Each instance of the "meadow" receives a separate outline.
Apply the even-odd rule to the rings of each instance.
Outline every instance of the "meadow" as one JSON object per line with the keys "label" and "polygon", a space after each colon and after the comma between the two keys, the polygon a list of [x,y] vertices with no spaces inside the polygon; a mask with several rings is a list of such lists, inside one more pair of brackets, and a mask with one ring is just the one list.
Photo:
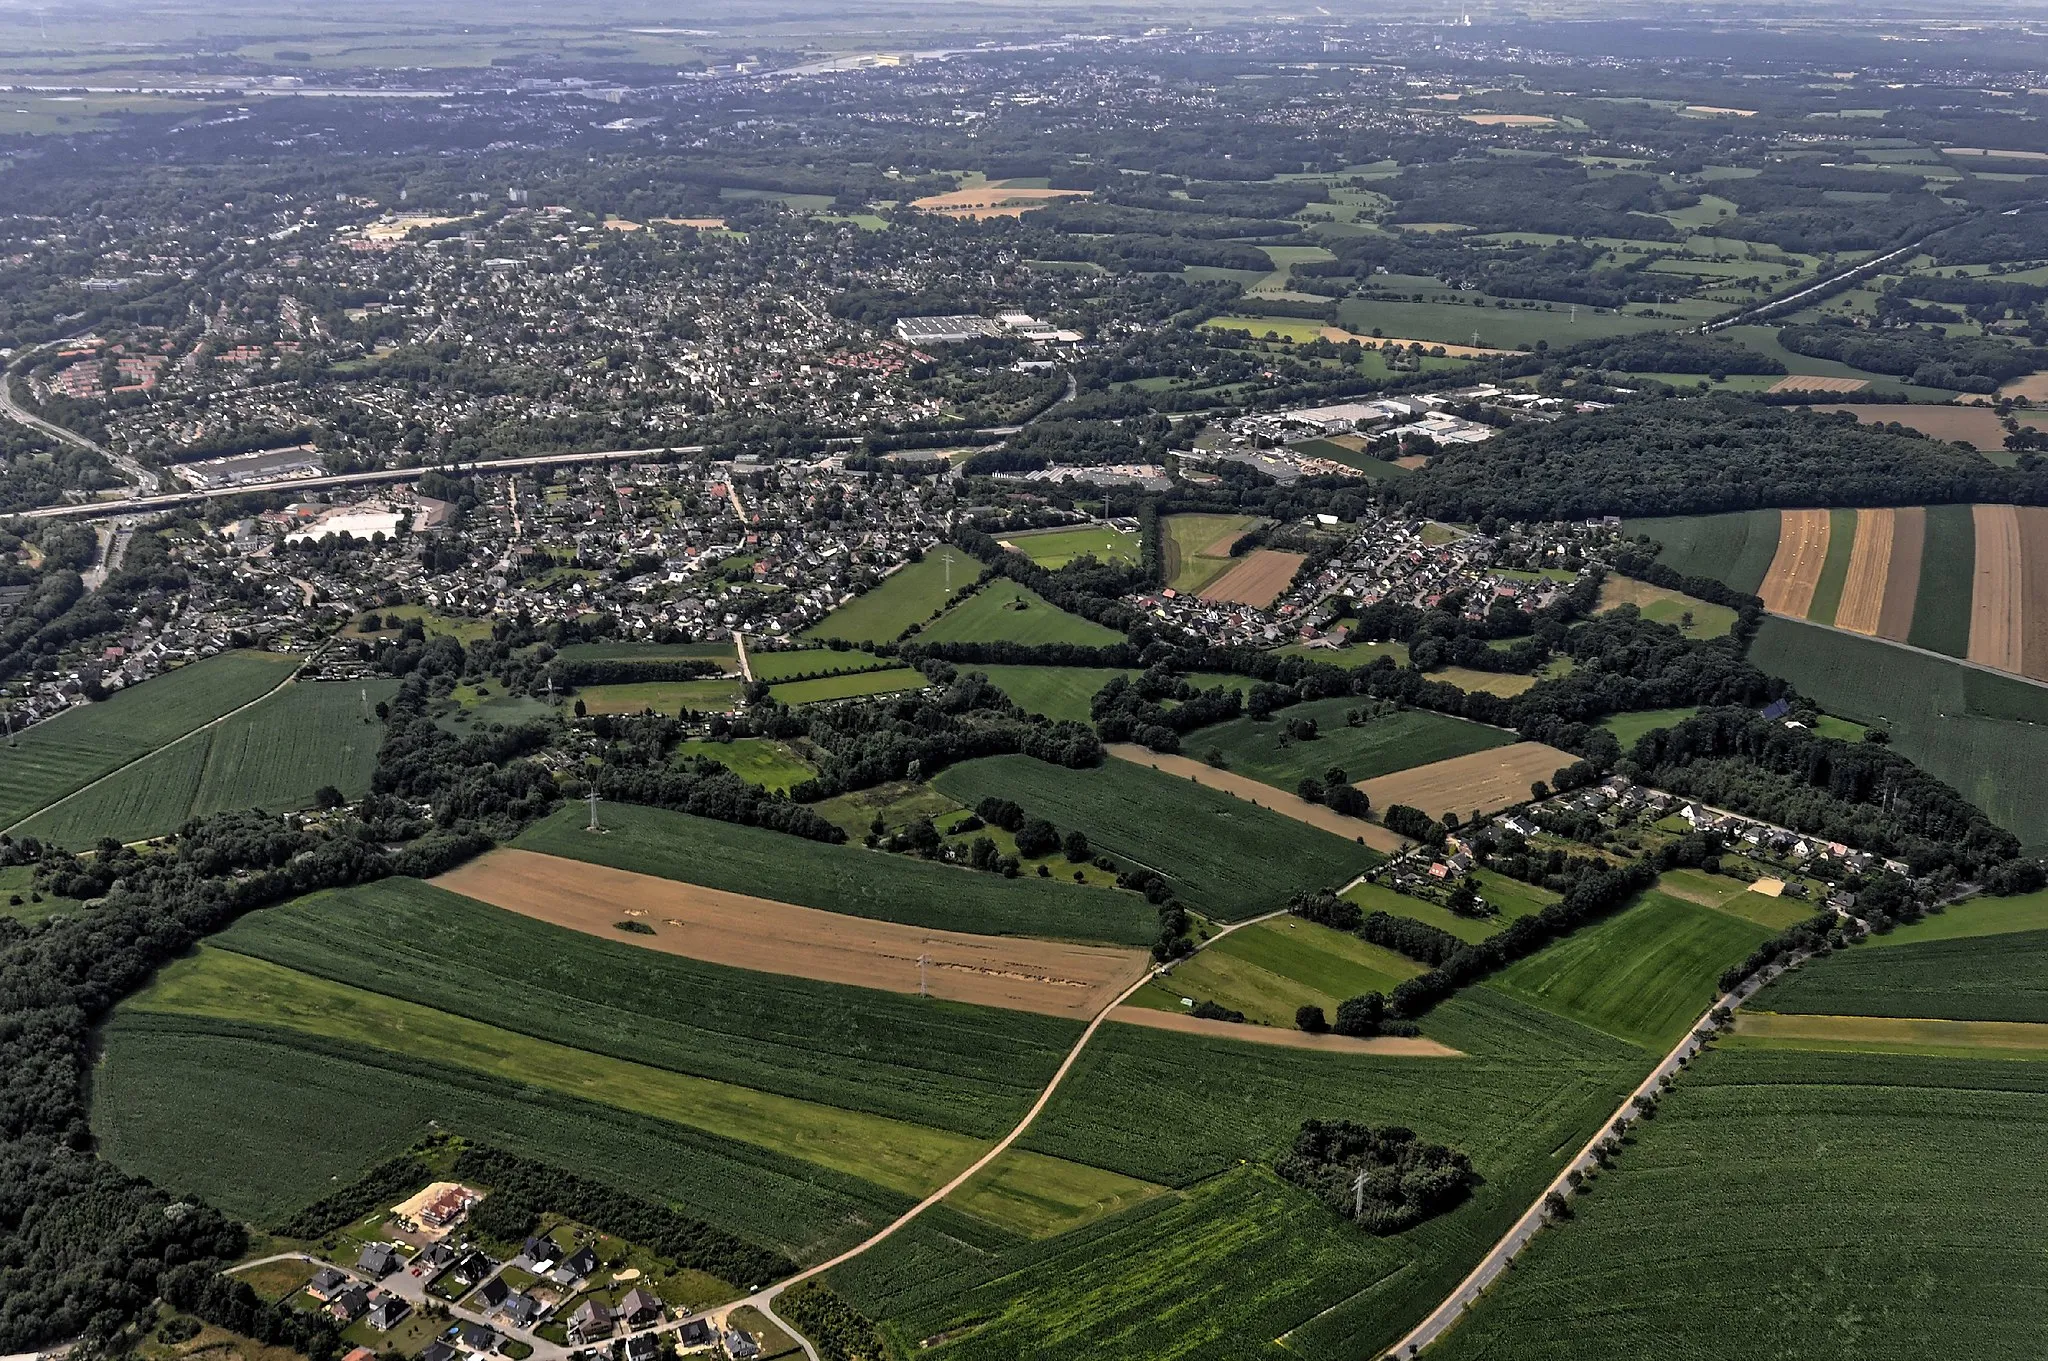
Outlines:
{"label": "meadow", "polygon": [[1781,977],[1760,994],[1755,1005],[1769,1011],[1846,1016],[1898,1017],[2048,1023],[2048,929],[1908,943],[1890,948],[1853,947]]}
{"label": "meadow", "polygon": [[1282,906],[1293,891],[1340,886],[1381,859],[1374,851],[1230,796],[1126,762],[1113,760],[1096,769],[1070,770],[1021,756],[999,756],[958,764],[941,773],[932,783],[941,792],[970,808],[989,795],[1015,801],[1031,816],[1045,817],[1061,829],[1079,828],[1094,847],[1125,866],[1149,868],[1166,876],[1189,908],[1216,919],[1236,920]]}
{"label": "meadow", "polygon": [[1003,541],[1040,566],[1056,570],[1083,556],[1092,556],[1102,562],[1137,562],[1139,553],[1139,535],[1124,533],[1109,527],[1092,525],[1076,528],[1025,532],[1007,535]]}
{"label": "meadow", "polygon": [[575,696],[590,714],[637,714],[649,710],[674,716],[683,709],[725,711],[738,706],[743,686],[737,679],[708,678],[678,681],[642,681],[585,686]]}
{"label": "meadow", "polygon": [[878,657],[865,651],[808,648],[776,651],[749,650],[749,666],[754,680],[774,683],[795,678],[840,675],[891,668],[899,664],[894,659]]}
{"label": "meadow", "polygon": [[1645,535],[1663,547],[1658,560],[1684,575],[1711,577],[1752,595],[1760,589],[1769,569],[1778,544],[1781,516],[1773,509],[1712,515],[1624,520],[1623,530],[1630,535]]}
{"label": "meadow", "polygon": [[321,787],[331,786],[352,799],[367,792],[384,730],[380,721],[364,722],[364,709],[390,698],[398,690],[395,680],[370,680],[353,684],[296,682],[234,717],[136,761],[104,781],[21,825],[20,832],[80,850],[107,836],[126,843],[172,833],[190,818],[224,810],[255,807],[276,813],[310,807]]}
{"label": "meadow", "polygon": [[2048,889],[2020,896],[1975,898],[1879,936],[1869,937],[1867,945],[1880,949],[1928,941],[1946,940],[2023,931],[2048,930]]}
{"label": "meadow", "polygon": [[1629,751],[1649,731],[1672,726],[1698,713],[1698,706],[1683,706],[1675,708],[1629,712],[1611,715],[1601,721],[1599,726],[1614,734],[1624,752]]}
{"label": "meadow", "polygon": [[992,665],[963,668],[983,673],[1024,710],[1056,720],[1090,721],[1090,705],[1094,695],[1114,677],[1133,678],[1138,674],[1135,670],[1109,668],[1015,666]]}
{"label": "meadow", "polygon": [[907,565],[803,631],[801,637],[815,639],[840,639],[860,645],[894,641],[912,625],[929,620],[951,599],[978,580],[985,569],[977,560],[952,545],[938,545],[927,552],[921,561]]}
{"label": "meadow", "polygon": [[509,1030],[539,1031],[564,1044],[654,1067],[979,1137],[993,1138],[1013,1125],[1079,1032],[1074,1021],[724,967],[559,928],[415,880],[392,879],[313,895],[247,916],[213,942],[222,949]]}
{"label": "meadow", "polygon": [[1730,1338],[1769,1339],[1771,1355],[1902,1360],[1929,1355],[1930,1339],[1952,1339],[1961,1352],[1988,1361],[2035,1356],[2048,1311],[2031,1273],[2012,1270],[2013,1257],[2048,1234],[2048,1176],[2035,1152],[2037,1130],[2048,1117],[2048,1065],[2032,1062],[1775,1051],[1730,1047],[1697,1058],[1588,1194],[1575,1198],[1573,1220],[1542,1232],[1505,1275],[1431,1353],[1450,1361],[1569,1361],[1597,1354],[1675,1361],[1730,1353]]}
{"label": "meadow", "polygon": [[565,661],[634,661],[657,662],[679,660],[704,660],[722,663],[728,669],[737,669],[735,645],[729,640],[680,644],[611,641],[591,643],[569,644],[559,649],[557,655]]}
{"label": "meadow", "polygon": [[1643,618],[1677,627],[1690,638],[1715,638],[1724,636],[1732,630],[1737,620],[1736,612],[1728,607],[1697,599],[1680,592],[1612,574],[1603,581],[1598,608],[1603,612],[1627,604],[1635,605]]}
{"label": "meadow", "polygon": [[1399,892],[1388,886],[1374,882],[1361,883],[1347,889],[1342,896],[1369,912],[1379,911],[1420,921],[1474,944],[1484,941],[1518,916],[1531,915],[1559,899],[1554,892],[1507,878],[1488,870],[1474,871],[1474,885],[1486,902],[1499,910],[1491,917],[1465,917],[1437,904]]}
{"label": "meadow", "polygon": [[780,833],[645,807],[611,804],[600,811],[606,834],[597,837],[585,832],[586,813],[568,807],[532,826],[511,844],[521,848],[825,910],[947,930],[1145,945],[1156,935],[1156,912],[1136,894],[1075,886],[1038,878],[1015,879],[847,846],[832,846]]}
{"label": "meadow", "polygon": [[114,694],[106,701],[73,709],[19,733],[1,761],[8,777],[0,782],[0,831],[8,830],[42,808],[127,763],[143,757],[273,689],[289,675],[301,659],[280,654],[232,652],[190,664]]}
{"label": "meadow", "polygon": [[764,738],[739,738],[726,741],[688,740],[678,743],[671,753],[671,759],[703,757],[725,766],[750,782],[771,790],[783,791],[815,776],[813,768],[782,743]]}
{"label": "meadow", "polygon": [[1686,323],[1670,317],[1650,317],[1563,306],[1526,308],[1516,303],[1504,308],[1448,301],[1415,303],[1353,298],[1339,305],[1339,325],[1356,333],[1369,334],[1376,330],[1401,338],[1460,345],[1472,344],[1475,331],[1483,348],[1532,349],[1539,340],[1558,346],[1596,339],[1678,328]]}
{"label": "meadow", "polygon": [[[1191,752],[1221,752],[1227,769],[1291,792],[1305,775],[1321,779],[1329,768],[1341,767],[1351,783],[1515,742],[1513,733],[1429,711],[1411,709],[1387,714],[1352,727],[1345,717],[1368,703],[1348,696],[1293,705],[1266,721],[1242,718],[1200,730],[1183,740]],[[1300,718],[1315,721],[1320,735],[1308,742],[1286,738],[1285,725]]]}
{"label": "meadow", "polygon": [[1889,731],[1896,749],[1951,785],[2032,848],[2048,847],[2048,803],[2038,797],[2039,772],[2048,766],[2048,689],[2016,679],[1965,667],[1866,638],[1795,621],[1766,618],[1748,655],[1760,668],[1787,679],[1829,712]]}
{"label": "meadow", "polygon": [[1165,584],[1179,593],[1197,593],[1239,562],[1222,552],[1205,556],[1207,550],[1227,542],[1258,522],[1251,517],[1219,514],[1180,514],[1161,518],[1158,523],[1163,536],[1161,559]]}
{"label": "meadow", "polygon": [[920,642],[986,642],[1007,641],[1025,645],[1065,643],[1089,647],[1102,647],[1126,641],[1121,633],[1053,606],[1028,588],[1005,578],[996,578],[915,635]]}
{"label": "meadow", "polygon": [[776,702],[792,706],[920,689],[929,683],[921,672],[905,667],[893,667],[814,679],[788,682],[771,686],[769,693]]}
{"label": "meadow", "polygon": [[1240,930],[1175,966],[1170,974],[1154,981],[1132,998],[1135,1005],[1180,1012],[1182,997],[1212,1001],[1245,1014],[1251,1023],[1293,1029],[1298,1007],[1319,1005],[1331,1017],[1342,1000],[1374,990],[1387,995],[1401,982],[1424,971],[1422,967],[1400,955],[1343,932],[1288,916]]}
{"label": "meadow", "polygon": [[1576,932],[1494,976],[1484,985],[1661,1053],[1684,1034],[1715,999],[1717,976],[1775,933],[1728,913],[1686,902],[1652,890],[1628,908]]}

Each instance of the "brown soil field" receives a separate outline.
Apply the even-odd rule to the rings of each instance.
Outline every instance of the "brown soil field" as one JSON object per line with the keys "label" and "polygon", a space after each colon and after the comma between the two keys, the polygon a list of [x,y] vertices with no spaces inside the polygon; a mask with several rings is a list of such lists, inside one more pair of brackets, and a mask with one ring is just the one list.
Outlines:
{"label": "brown soil field", "polygon": [[[438,887],[530,917],[610,940],[732,967],[903,993],[919,992],[919,956],[925,956],[930,995],[950,1000],[1059,1016],[1092,1017],[1143,974],[1149,963],[1140,951],[922,929],[797,906],[505,847],[432,880]],[[619,932],[613,924],[629,914],[655,931],[652,936]]]}
{"label": "brown soil field", "polygon": [[1793,510],[1782,512],[1780,536],[1774,558],[1759,593],[1768,611],[1798,619],[1805,619],[1826,560],[1830,535],[1830,513],[1826,510]]}
{"label": "brown soil field", "polygon": [[1250,530],[1226,533],[1227,534],[1198,551],[1198,556],[1210,558],[1229,558],[1233,547]]}
{"label": "brown soil field", "polygon": [[1788,375],[1771,386],[1768,391],[1774,393],[1814,391],[1819,392],[1851,392],[1860,391],[1867,386],[1866,380],[1805,375]]}
{"label": "brown soil field", "polygon": [[1842,594],[1836,614],[1835,626],[1845,630],[1874,636],[1878,629],[1885,601],[1893,548],[1895,517],[1891,509],[1860,509]]}
{"label": "brown soil field", "polygon": [[1879,424],[1895,422],[1933,438],[1966,444],[1979,450],[2002,450],[2005,433],[1995,409],[1984,406],[1953,406],[1898,404],[1839,404],[1812,406],[1815,412],[1847,412],[1863,424]]}
{"label": "brown soil field", "polygon": [[1116,758],[1152,768],[1177,778],[1191,778],[1206,787],[1233,795],[1306,824],[1384,852],[1398,853],[1410,843],[1384,827],[1341,815],[1326,807],[1305,801],[1296,794],[1185,756],[1156,753],[1133,742],[1106,745],[1105,751]]}
{"label": "brown soil field", "polygon": [[1915,606],[1925,540],[1926,513],[1922,507],[1894,509],[1892,516],[1890,563],[1877,628],[1877,636],[1903,642],[1909,637]]}
{"label": "brown soil field", "polygon": [[649,218],[648,223],[655,225],[665,225],[684,226],[697,229],[724,229],[726,224],[725,219],[718,217],[697,217],[695,218]]}
{"label": "brown soil field", "polygon": [[1980,505],[1972,506],[1975,531],[1975,568],[1967,660],[2015,673],[2022,671],[2024,630],[2020,524],[2017,508],[2011,505]]}
{"label": "brown soil field", "polygon": [[1412,470],[1427,466],[1429,459],[1427,455],[1406,455],[1393,460],[1394,465],[1400,467]]}
{"label": "brown soil field", "polygon": [[2011,381],[2001,386],[1998,391],[1998,396],[2018,399],[2023,397],[2034,403],[2048,402],[2048,371],[2041,371]]}
{"label": "brown soil field", "polygon": [[1061,198],[1087,198],[1089,191],[986,186],[979,188],[957,190],[912,201],[912,207],[950,217],[969,218],[1013,217]]}
{"label": "brown soil field", "polygon": [[1367,794],[1375,810],[1402,803],[1436,817],[1453,810],[1463,819],[1473,808],[1488,813],[1529,800],[1532,782],[1549,780],[1558,769],[1571,765],[1579,758],[1544,743],[1524,742],[1449,759],[1360,782],[1357,787]]}
{"label": "brown soil field", "polygon": [[2022,673],[2036,680],[2048,680],[2048,508],[2023,507],[2018,509],[2023,580],[2021,616],[2025,629],[2022,651]]}
{"label": "brown soil field", "polygon": [[1272,1026],[1211,1020],[1175,1012],[1125,1005],[1110,1011],[1112,1021],[1181,1033],[1281,1047],[1315,1050],[1328,1053],[1371,1054],[1400,1057],[1452,1058],[1464,1057],[1463,1053],[1428,1038],[1386,1036],[1367,1038],[1311,1034]]}
{"label": "brown soil field", "polygon": [[1524,114],[1461,114],[1462,120],[1481,126],[1530,127],[1549,126],[1555,124],[1556,120],[1552,116]]}
{"label": "brown soil field", "polygon": [[[1323,338],[1339,344],[1355,340],[1366,346],[1378,348],[1390,343],[1404,348],[1417,343],[1427,350],[1432,350],[1440,346],[1447,357],[1482,357],[1514,353],[1510,351],[1492,348],[1406,338],[1369,336],[1333,326],[1325,326],[1320,333]],[[1403,224],[1413,231],[1416,224]]]}
{"label": "brown soil field", "polygon": [[1267,549],[1257,549],[1198,593],[1202,600],[1247,604],[1257,608],[1267,608],[1286,590],[1306,555]]}

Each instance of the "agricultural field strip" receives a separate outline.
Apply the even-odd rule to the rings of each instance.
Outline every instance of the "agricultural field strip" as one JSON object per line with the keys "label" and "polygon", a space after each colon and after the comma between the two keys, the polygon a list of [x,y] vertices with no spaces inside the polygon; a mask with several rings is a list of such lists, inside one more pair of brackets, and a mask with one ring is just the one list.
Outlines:
{"label": "agricultural field strip", "polygon": [[1455,811],[1462,817],[1472,808],[1489,811],[1526,801],[1533,781],[1548,781],[1558,769],[1571,765],[1577,758],[1545,744],[1523,741],[1447,759],[1357,783],[1377,810],[1399,803],[1415,807],[1432,816]]}
{"label": "agricultural field strip", "polygon": [[1807,618],[1827,557],[1830,532],[1829,511],[1796,510],[1781,512],[1782,526],[1776,551],[1760,592],[1767,611],[1802,619]]}
{"label": "agricultural field strip", "polygon": [[130,1004],[137,1011],[247,1023],[302,1033],[474,1070],[744,1142],[856,1177],[898,1193],[917,1195],[973,1160],[981,1140],[937,1129],[658,1068],[506,1030],[411,1002],[337,983],[213,946],[164,969],[149,989]]}
{"label": "agricultural field strip", "polygon": [[1110,756],[1157,770],[1167,775],[1190,778],[1211,789],[1240,798],[1338,836],[1361,838],[1369,848],[1391,854],[1401,852],[1410,843],[1384,826],[1341,815],[1323,805],[1308,803],[1295,793],[1179,755],[1156,753],[1136,743],[1117,743],[1104,747]]}
{"label": "agricultural field strip", "polygon": [[1912,1054],[2048,1059],[2048,1023],[1776,1012],[1751,1008],[1741,1013],[1733,1038],[1736,1044],[1783,1048]]}
{"label": "agricultural field strip", "polygon": [[1971,507],[1975,532],[1975,564],[1972,587],[1967,660],[2015,674],[2023,670],[2023,645],[2026,624],[2021,615],[2023,601],[2020,529],[2016,506],[1979,504]]}
{"label": "agricultural field strip", "polygon": [[[1143,954],[1134,950],[940,930],[854,916],[660,878],[651,875],[509,847],[497,849],[437,877],[435,886],[480,902],[584,933],[732,967],[905,993],[928,991],[941,998],[1057,1016],[1088,1016],[1145,964]],[[645,927],[647,934],[620,932],[614,925],[623,917]]]}
{"label": "agricultural field strip", "polygon": [[211,720],[149,751],[141,753],[95,779],[28,813],[9,826],[0,829],[0,834],[12,833],[33,818],[46,814],[75,798],[120,775],[129,768],[148,758],[178,745],[225,722],[229,719],[261,703],[294,682],[310,657],[295,666],[272,688]]}
{"label": "agricultural field strip", "polygon": [[1847,572],[1833,624],[1838,628],[1867,635],[1877,634],[1885,605],[1894,534],[1895,513],[1888,509],[1859,509]]}
{"label": "agricultural field strip", "polygon": [[2024,577],[2020,614],[2026,631],[2021,650],[2022,673],[2031,679],[2048,680],[2048,508],[2026,506],[2018,508],[2021,568]]}
{"label": "agricultural field strip", "polygon": [[1636,1115],[1635,1099],[1653,1095],[1664,1077],[1676,1074],[1702,1047],[1696,1032],[1709,1021],[1714,1010],[1724,1007],[1734,1010],[1803,956],[1766,966],[1717,999],[1617,1107],[1611,1119],[1601,1124],[1493,1247],[1449,1295],[1416,1326],[1385,1351],[1391,1355],[1413,1355],[1429,1347],[1478,1302],[1484,1291],[1501,1275],[1549,1219],[1546,1202],[1551,1194],[1568,1197],[1572,1194],[1571,1173],[1583,1175],[1597,1164],[1593,1148],[1608,1137],[1613,1123],[1632,1122]]}
{"label": "agricultural field strip", "polygon": [[1927,513],[1923,507],[1905,507],[1891,511],[1890,543],[1883,597],[1875,635],[1886,639],[1903,642],[1909,638],[1917,605],[1926,535]]}

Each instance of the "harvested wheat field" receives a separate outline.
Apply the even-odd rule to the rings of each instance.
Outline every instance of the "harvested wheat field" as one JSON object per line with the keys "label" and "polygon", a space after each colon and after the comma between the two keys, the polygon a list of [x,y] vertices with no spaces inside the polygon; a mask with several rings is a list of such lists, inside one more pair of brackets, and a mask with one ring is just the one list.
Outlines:
{"label": "harvested wheat field", "polygon": [[1445,357],[1468,358],[1486,357],[1514,353],[1502,349],[1404,337],[1371,336],[1334,326],[1324,326],[1320,332],[1321,338],[1340,344],[1355,341],[1368,348],[1379,349],[1391,344],[1403,349],[1413,346],[1420,346],[1426,351],[1433,352],[1440,349]]}
{"label": "harvested wheat field", "polygon": [[2009,505],[1976,505],[1972,507],[1975,536],[1975,564],[1967,660],[2018,674],[2022,670],[2024,631],[2019,508]]}
{"label": "harvested wheat field", "polygon": [[2020,507],[2018,512],[2023,578],[2021,615],[2024,631],[2022,653],[2022,673],[2031,679],[2048,680],[2048,507]]}
{"label": "harvested wheat field", "polygon": [[1829,377],[1810,375],[1789,375],[1775,382],[1768,391],[1774,393],[1807,392],[1830,392],[1841,393],[1861,391],[1867,386],[1867,380],[1838,377]]}
{"label": "harvested wheat field", "polygon": [[2048,371],[2039,371],[2005,383],[1998,390],[1997,396],[2014,399],[2023,398],[2036,403],[2048,401]]}
{"label": "harvested wheat field", "polygon": [[1892,561],[1895,521],[1894,511],[1888,509],[1858,509],[1856,531],[1834,626],[1873,637],[1877,633],[1883,611]]}
{"label": "harvested wheat field", "polygon": [[1127,1005],[1114,1008],[1108,1016],[1112,1021],[1204,1037],[1341,1054],[1372,1054],[1381,1056],[1447,1058],[1463,1057],[1463,1053],[1428,1038],[1386,1036],[1362,1038],[1330,1034],[1318,1035],[1273,1026],[1205,1019],[1181,1013]]}
{"label": "harvested wheat field", "polygon": [[977,188],[961,189],[913,200],[911,206],[925,211],[956,218],[1014,217],[1052,201],[1064,198],[1087,198],[1089,191],[1040,188],[1007,188],[996,184]]}
{"label": "harvested wheat field", "polygon": [[1462,120],[1479,126],[1532,127],[1551,126],[1557,122],[1552,116],[1524,114],[1461,114]]}
{"label": "harvested wheat field", "polygon": [[[918,993],[921,955],[930,994],[944,999],[1059,1016],[1092,1017],[1142,974],[1149,963],[1141,951],[929,930],[786,904],[507,847],[495,850],[433,880],[437,886],[504,909],[592,935],[726,966],[904,993]],[[623,918],[647,927],[653,935],[622,932],[615,926]]]}
{"label": "harvested wheat field", "polygon": [[1909,637],[1917,599],[1926,535],[1926,513],[1923,507],[1900,508],[1892,512],[1890,559],[1877,628],[1877,636],[1903,642]]}
{"label": "harvested wheat field", "polygon": [[1256,608],[1267,608],[1285,592],[1306,555],[1268,549],[1257,549],[1199,592],[1199,598],[1211,601],[1248,604]]}
{"label": "harvested wheat field", "polygon": [[1794,510],[1782,512],[1782,526],[1775,555],[1759,592],[1767,611],[1799,619],[1806,619],[1827,558],[1831,516],[1827,510]]}
{"label": "harvested wheat field", "polygon": [[1549,781],[1558,769],[1574,764],[1578,757],[1542,743],[1523,742],[1440,761],[1357,783],[1377,811],[1399,803],[1435,816],[1451,810],[1463,817],[1475,809],[1486,813],[1529,800],[1533,782]]}
{"label": "harvested wheat field", "polygon": [[1307,802],[1292,792],[1183,756],[1158,753],[1132,742],[1106,745],[1109,756],[1147,766],[1178,778],[1190,778],[1205,786],[1257,804],[1261,807],[1350,840],[1363,840],[1368,847],[1387,852],[1398,852],[1408,845],[1407,841],[1383,826],[1338,814],[1324,805]]}
{"label": "harvested wheat field", "polygon": [[1810,409],[1824,413],[1848,413],[1864,425],[1878,425],[1894,422],[1932,438],[1965,444],[1980,450],[2001,450],[2006,433],[1995,410],[1987,406],[1958,406],[1915,404],[1859,404],[1855,405],[1815,405]]}

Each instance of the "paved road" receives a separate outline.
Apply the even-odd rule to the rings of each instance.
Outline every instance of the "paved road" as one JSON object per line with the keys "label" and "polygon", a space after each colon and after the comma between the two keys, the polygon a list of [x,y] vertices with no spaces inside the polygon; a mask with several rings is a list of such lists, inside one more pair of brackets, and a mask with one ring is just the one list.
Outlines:
{"label": "paved road", "polygon": [[1422,1322],[1390,1348],[1387,1355],[1402,1358],[1415,1356],[1449,1330],[1508,1266],[1549,1219],[1544,1200],[1553,1192],[1569,1197],[1573,1193],[1568,1177],[1573,1170],[1582,1174],[1597,1162],[1592,1149],[1611,1134],[1615,1122],[1633,1123],[1638,1114],[1634,1105],[1636,1097],[1655,1093],[1662,1078],[1675,1073],[1702,1047],[1696,1032],[1707,1024],[1713,1008],[1725,1007],[1732,1010],[1789,967],[1803,961],[1803,954],[1765,967],[1717,1000],[1694,1024],[1679,1043],[1624,1100],[1609,1121],[1601,1126],[1465,1279]]}
{"label": "paved road", "polygon": [[0,372],[0,415],[25,425],[62,442],[100,454],[131,479],[142,493],[154,492],[158,484],[158,476],[130,457],[114,453],[81,435],[37,417],[14,402],[11,393],[11,384],[5,372]]}

